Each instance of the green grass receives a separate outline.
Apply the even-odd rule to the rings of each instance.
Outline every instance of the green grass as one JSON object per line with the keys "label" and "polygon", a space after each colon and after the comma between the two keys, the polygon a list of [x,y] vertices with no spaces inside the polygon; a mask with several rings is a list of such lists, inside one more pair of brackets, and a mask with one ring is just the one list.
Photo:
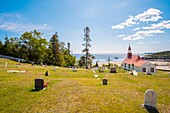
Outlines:
{"label": "green grass", "polygon": [[[158,97],[157,100],[157,108],[160,113],[166,113],[170,112],[170,75],[166,72],[159,71],[158,73],[148,76],[143,73],[139,73],[139,76],[133,76],[119,69],[117,73],[109,73],[108,70],[103,73],[99,73],[96,71],[100,79],[93,77],[94,73],[90,70],[80,69],[76,72],[72,72],[72,70],[68,68],[63,68],[59,67],[53,72],[53,66],[49,66],[45,67],[41,66],[31,66],[31,64],[23,64],[21,63],[20,67],[16,67],[17,62],[12,61],[4,59],[0,59],[0,113],[8,113],[10,112],[15,113],[26,112],[30,113],[55,112],[60,113],[64,112],[73,113],[81,112],[94,113],[116,113],[120,112],[139,113],[145,113],[148,111],[140,107],[142,103],[143,105],[145,90],[152,89],[156,91]],[[48,86],[45,90],[37,91],[33,91],[35,78],[44,78],[45,82],[48,82]],[[26,70],[26,73],[7,73],[7,70]],[[107,78],[109,82],[109,85],[102,85],[102,78]],[[49,71],[50,76],[44,76],[46,71]],[[5,62],[8,62],[8,66],[5,70],[4,66]]]}

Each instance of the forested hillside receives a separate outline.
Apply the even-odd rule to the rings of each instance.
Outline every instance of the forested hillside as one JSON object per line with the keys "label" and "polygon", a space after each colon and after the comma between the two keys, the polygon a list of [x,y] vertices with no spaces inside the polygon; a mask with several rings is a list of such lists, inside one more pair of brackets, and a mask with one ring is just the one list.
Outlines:
{"label": "forested hillside", "polygon": [[161,51],[163,52],[159,52],[149,55],[148,56],[148,57],[155,58],[165,58],[166,60],[166,58],[170,59],[170,51]]}
{"label": "forested hillside", "polygon": [[70,43],[68,42],[66,46],[65,43],[61,41],[59,41],[59,38],[57,32],[53,35],[49,42],[42,36],[44,34],[35,30],[34,31],[28,32],[23,33],[20,38],[16,37],[12,37],[10,38],[6,36],[4,40],[4,42],[0,41],[0,54],[10,56],[19,58],[24,59],[28,62],[33,62],[37,64],[43,63],[46,64],[60,66],[72,66],[75,64],[75,60],[76,58],[72,55],[70,53]]}

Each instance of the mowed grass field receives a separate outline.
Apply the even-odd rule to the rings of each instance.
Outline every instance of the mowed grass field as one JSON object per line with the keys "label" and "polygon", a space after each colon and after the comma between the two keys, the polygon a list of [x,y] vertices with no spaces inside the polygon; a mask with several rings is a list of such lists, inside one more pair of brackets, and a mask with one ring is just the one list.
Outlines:
{"label": "mowed grass field", "polygon": [[[118,73],[111,73],[107,70],[103,73],[97,73],[99,76],[99,78],[95,78],[92,70],[78,69],[77,68],[78,72],[74,72],[69,68],[64,68],[58,67],[55,71],[53,70],[54,66],[31,66],[31,64],[27,64],[21,63],[20,67],[16,67],[17,62],[0,58],[0,113],[43,113],[41,112],[50,113],[113,113],[121,113],[125,112],[130,113],[147,113],[147,109],[141,108],[141,106],[144,102],[144,97],[145,91],[149,89],[153,89],[157,94],[157,108],[160,113],[170,113],[170,74],[167,72],[159,72],[150,76],[146,75],[143,73],[139,73],[139,76],[133,76],[128,73],[121,70],[122,69],[117,69]],[[34,85],[34,78],[43,78],[46,84],[47,82],[48,86],[45,90],[37,91],[33,91]],[[7,73],[8,70],[26,70],[26,73]],[[102,85],[102,78],[107,78],[109,83],[108,85]],[[45,71],[49,71],[50,76],[45,76]],[[8,65],[5,70],[4,66],[7,61]]]}

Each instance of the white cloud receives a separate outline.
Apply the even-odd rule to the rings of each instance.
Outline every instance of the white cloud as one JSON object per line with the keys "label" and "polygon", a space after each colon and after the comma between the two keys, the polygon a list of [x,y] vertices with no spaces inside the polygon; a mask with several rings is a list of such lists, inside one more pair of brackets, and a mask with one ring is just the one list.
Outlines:
{"label": "white cloud", "polygon": [[151,26],[143,27],[141,28],[144,29],[170,29],[170,20],[165,20],[167,21],[163,21],[159,23],[150,25]]}
{"label": "white cloud", "polygon": [[135,37],[132,35],[124,37],[123,36],[123,40],[140,40],[146,38],[144,37],[139,36]]}
{"label": "white cloud", "polygon": [[134,34],[134,36],[153,36],[153,34],[162,33],[164,33],[164,31],[158,30],[150,30],[146,31],[139,31]]}
{"label": "white cloud", "polygon": [[157,41],[154,41],[150,43],[154,44],[159,44],[161,42]]}
{"label": "white cloud", "polygon": [[50,28],[50,26],[46,24],[38,25],[34,25],[36,24],[22,22],[22,19],[24,18],[21,18],[22,16],[18,14],[2,13],[0,13],[0,29],[2,29],[8,31],[19,33],[21,33],[27,31],[31,31],[36,29],[37,30],[46,30]]}
{"label": "white cloud", "polygon": [[138,24],[132,20],[134,20],[135,19],[131,16],[128,16],[130,17],[126,20],[124,21],[126,22],[123,22],[117,25],[113,26],[112,25],[112,29],[124,29],[126,27],[131,26],[135,24]]}
{"label": "white cloud", "polygon": [[132,31],[136,31],[140,30],[140,27],[136,27],[138,28],[132,29]]}
{"label": "white cloud", "polygon": [[139,22],[150,22],[148,21],[155,22],[157,21],[161,18],[163,18],[159,15],[163,13],[160,11],[161,10],[151,8],[146,11],[142,13],[135,16],[129,16],[129,18],[123,22],[119,24],[112,26],[112,29],[124,29],[126,27],[132,26],[136,24],[139,24]]}
{"label": "white cloud", "polygon": [[117,35],[116,37],[120,38],[126,36],[124,35]]}
{"label": "white cloud", "polygon": [[160,10],[152,8],[151,8],[146,11],[140,14],[136,15],[134,19],[137,20],[141,21],[142,22],[146,22],[150,21],[155,22],[161,18],[163,18],[159,15],[163,13],[160,11]]}
{"label": "white cloud", "polygon": [[154,30],[142,31],[137,31],[135,34],[123,37],[123,40],[138,40],[143,39],[147,36],[154,36],[154,34],[165,33],[165,32],[158,29]]}
{"label": "white cloud", "polygon": [[49,28],[50,27],[46,24],[40,25],[27,24],[21,23],[7,22],[3,22],[5,23],[0,24],[0,29],[7,30],[5,31],[10,31],[20,33],[27,31],[31,31],[36,29],[37,30],[45,30]]}
{"label": "white cloud", "polygon": [[[119,35],[115,37],[119,37],[123,39],[124,40],[138,40],[145,39],[147,37],[156,35],[157,34],[164,33],[166,32],[162,29],[170,29],[170,20],[165,20],[158,23],[157,21],[163,17],[159,16],[163,13],[160,10],[152,8],[151,8],[147,10],[142,13],[138,14],[134,16],[129,16],[129,18],[123,22],[114,26],[112,26],[112,29],[123,29],[127,27],[132,26],[134,27],[134,25],[138,24],[140,25],[137,25],[138,27],[132,29],[132,31],[136,31],[136,33],[129,35]],[[149,26],[147,26],[142,27],[141,25],[144,24]],[[152,24],[149,23],[152,22]]]}

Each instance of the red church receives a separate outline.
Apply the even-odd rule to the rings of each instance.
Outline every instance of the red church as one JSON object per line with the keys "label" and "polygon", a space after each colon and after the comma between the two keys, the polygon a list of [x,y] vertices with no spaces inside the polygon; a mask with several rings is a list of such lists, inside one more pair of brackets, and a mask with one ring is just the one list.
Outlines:
{"label": "red church", "polygon": [[130,44],[129,46],[127,56],[123,61],[122,63],[122,67],[123,69],[131,71],[134,70],[138,72],[146,72],[155,73],[156,71],[156,69],[155,65],[154,65],[149,62],[144,60],[138,55],[133,55],[131,49]]}

